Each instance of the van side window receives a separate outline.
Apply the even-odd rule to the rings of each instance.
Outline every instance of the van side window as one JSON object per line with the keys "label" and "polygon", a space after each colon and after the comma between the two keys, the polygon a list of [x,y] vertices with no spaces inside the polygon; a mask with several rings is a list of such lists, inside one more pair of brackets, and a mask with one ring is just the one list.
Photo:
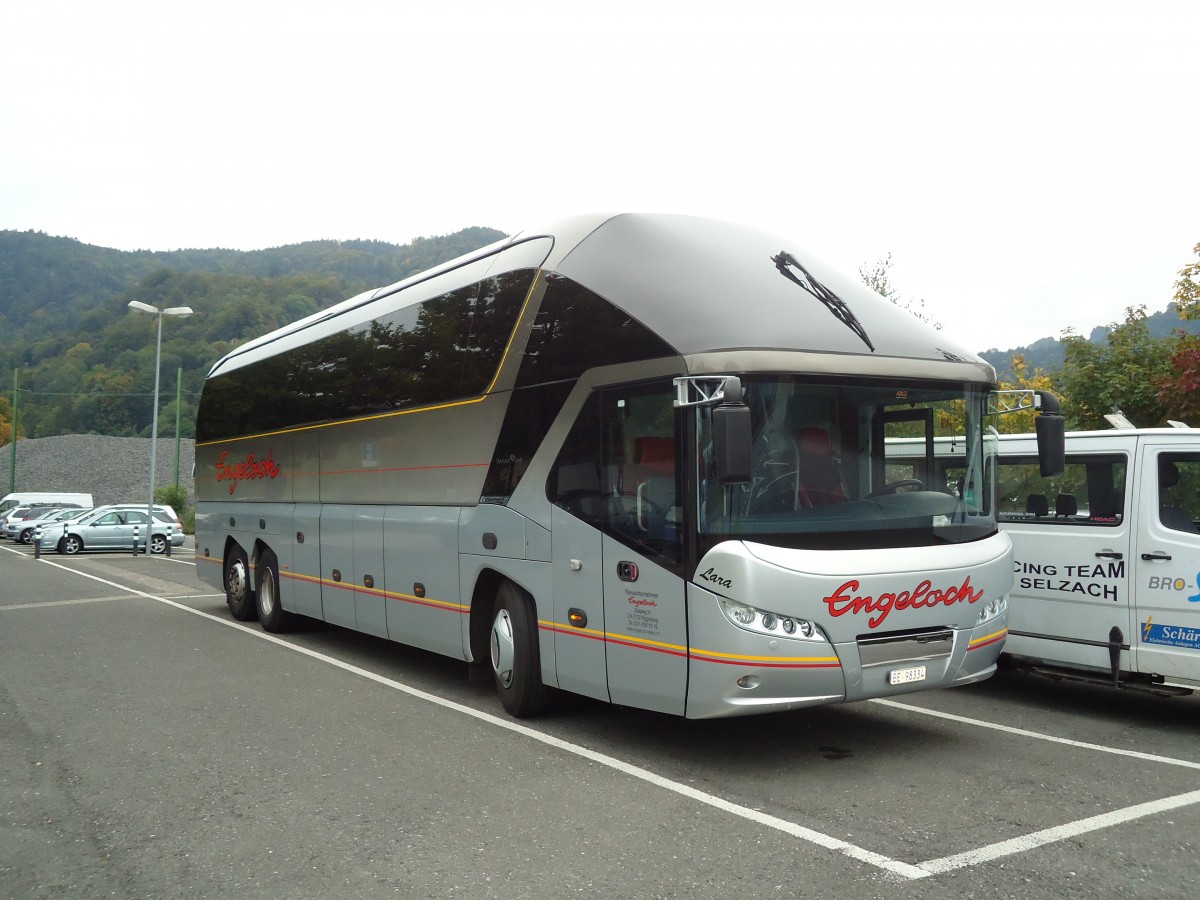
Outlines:
{"label": "van side window", "polygon": [[[1118,453],[1069,455],[1062,475],[1048,478],[1041,476],[1037,457],[999,457],[997,475],[997,517],[1000,522],[1114,526],[1120,524],[1124,518],[1127,457]],[[1200,458],[1198,458],[1197,485],[1200,486]]]}
{"label": "van side window", "polygon": [[1158,478],[1158,501],[1160,522],[1168,528],[1193,534],[1198,532],[1197,521],[1200,517],[1200,453],[1161,453],[1158,458],[1157,472]]}

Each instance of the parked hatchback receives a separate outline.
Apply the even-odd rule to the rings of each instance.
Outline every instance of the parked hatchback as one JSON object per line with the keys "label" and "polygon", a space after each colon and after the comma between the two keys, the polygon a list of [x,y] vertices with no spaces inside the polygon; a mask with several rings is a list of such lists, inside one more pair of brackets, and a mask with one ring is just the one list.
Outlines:
{"label": "parked hatchback", "polygon": [[[40,545],[42,550],[56,549],[62,554],[73,555],[85,550],[102,550],[107,549],[130,550],[133,545],[136,531],[139,544],[144,546],[148,520],[145,508],[101,507],[78,518],[45,525],[41,530]],[[150,552],[156,554],[163,553],[169,543],[173,546],[180,546],[184,541],[183,532],[171,521],[161,521],[157,509],[151,532],[149,544]]]}

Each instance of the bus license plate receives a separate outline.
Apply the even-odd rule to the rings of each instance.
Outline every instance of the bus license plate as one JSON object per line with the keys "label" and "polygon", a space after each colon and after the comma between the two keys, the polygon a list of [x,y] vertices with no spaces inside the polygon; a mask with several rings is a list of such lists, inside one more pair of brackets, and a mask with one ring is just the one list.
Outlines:
{"label": "bus license plate", "polygon": [[889,673],[889,683],[892,685],[906,684],[925,680],[926,676],[926,666],[917,666],[903,669],[894,670]]}

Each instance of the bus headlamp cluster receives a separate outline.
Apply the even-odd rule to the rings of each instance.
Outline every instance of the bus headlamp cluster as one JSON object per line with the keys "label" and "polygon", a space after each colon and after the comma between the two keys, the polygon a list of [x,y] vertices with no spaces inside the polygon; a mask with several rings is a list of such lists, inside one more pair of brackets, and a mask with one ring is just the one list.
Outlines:
{"label": "bus headlamp cluster", "polygon": [[747,605],[721,600],[722,612],[730,622],[745,630],[760,634],[811,640],[824,640],[815,624],[808,620],[796,617],[784,616]]}
{"label": "bus headlamp cluster", "polygon": [[1006,595],[988,602],[980,609],[977,621],[977,625],[981,625],[1001,615],[1007,611],[1007,595]]}

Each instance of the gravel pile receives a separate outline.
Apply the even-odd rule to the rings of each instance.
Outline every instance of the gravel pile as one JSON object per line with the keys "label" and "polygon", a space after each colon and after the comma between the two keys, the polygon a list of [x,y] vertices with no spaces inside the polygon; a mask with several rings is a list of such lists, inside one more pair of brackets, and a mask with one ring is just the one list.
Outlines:
{"label": "gravel pile", "polygon": [[[140,438],[87,435],[68,435],[19,441],[17,445],[15,491],[54,491],[91,492],[97,505],[122,502],[147,502],[149,492],[150,440]],[[156,486],[173,486],[175,478],[175,440],[159,438],[156,456]],[[192,474],[194,458],[194,440],[180,439],[180,484],[188,490],[189,505],[195,502]],[[0,496],[9,493],[12,447],[7,445],[0,447]]]}

